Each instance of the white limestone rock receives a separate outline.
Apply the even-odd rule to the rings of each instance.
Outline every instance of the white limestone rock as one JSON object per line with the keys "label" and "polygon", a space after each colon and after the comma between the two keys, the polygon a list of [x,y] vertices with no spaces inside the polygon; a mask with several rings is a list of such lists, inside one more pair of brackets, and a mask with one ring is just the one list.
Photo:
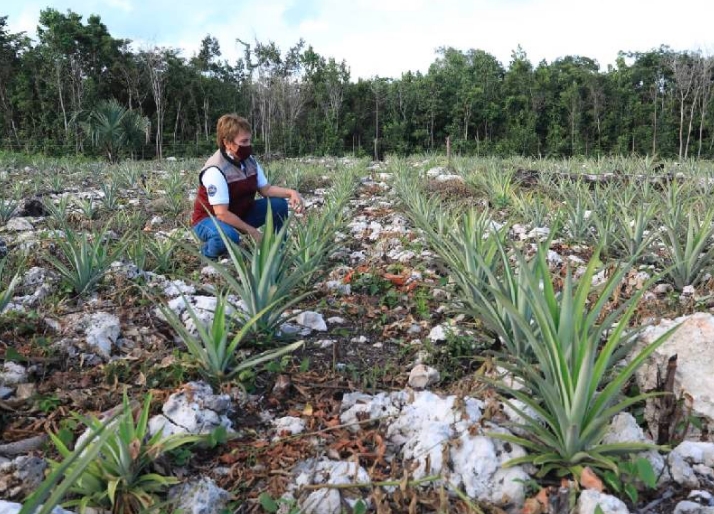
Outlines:
{"label": "white limestone rock", "polygon": [[697,489],[700,485],[700,476],[705,477],[707,482],[710,482],[714,476],[714,443],[704,442],[685,441],[671,451],[668,457],[668,461],[673,480],[679,484],[692,489]]}
{"label": "white limestone rock", "polygon": [[675,508],[674,514],[714,514],[714,507],[704,506],[699,503],[690,500],[686,500],[678,503]]}
{"label": "white limestone rock", "polygon": [[708,491],[700,490],[694,490],[689,493],[687,500],[695,501],[703,505],[714,505],[714,494]]}
{"label": "white limestone rock", "polygon": [[[0,499],[0,514],[18,514],[23,506],[21,503],[16,503],[7,501]],[[54,507],[51,512],[51,514],[74,514],[73,511],[66,510],[59,507]]]}
{"label": "white limestone rock", "polygon": [[551,266],[557,266],[563,263],[563,258],[556,252],[552,250],[548,250],[547,252],[546,259],[547,263]]}
{"label": "white limestone rock", "polygon": [[22,279],[21,291],[31,294],[38,288],[47,283],[53,284],[58,281],[58,275],[54,272],[45,268],[34,266],[25,273]]}
{"label": "white limestone rock", "polygon": [[433,342],[446,341],[447,337],[447,328],[443,325],[437,325],[431,329],[428,338]]}
{"label": "white limestone rock", "polygon": [[0,370],[0,385],[5,386],[14,386],[28,381],[28,373],[25,367],[17,363],[8,360],[4,362],[3,366]]}
{"label": "white limestone rock", "polygon": [[550,227],[535,227],[527,234],[527,239],[531,239],[542,240],[550,236]]}
{"label": "white limestone rock", "polygon": [[206,477],[202,477],[199,479],[172,487],[168,493],[168,498],[172,502],[173,512],[180,512],[184,514],[221,514],[227,506],[232,497],[229,492],[217,486],[214,481]]}
{"label": "white limestone rock", "polygon": [[18,456],[14,460],[0,464],[0,496],[7,499],[23,499],[31,493],[41,484],[44,479],[44,472],[47,467],[47,463],[42,458],[30,456]]}
{"label": "white limestone rock", "polygon": [[662,283],[664,284],[659,284],[654,287],[653,292],[658,295],[664,295],[669,293],[673,291],[674,287],[670,284]]}
{"label": "white limestone rock", "polygon": [[[638,349],[645,345],[650,344],[667,331],[674,327],[678,327],[668,340],[660,346],[636,373],[636,380],[640,390],[644,391],[655,390],[658,385],[658,377],[665,377],[668,359],[675,354],[678,358],[673,390],[675,397],[680,398],[685,392],[692,397],[692,415],[706,418],[711,424],[714,419],[714,375],[711,371],[714,367],[714,316],[701,312],[688,316],[679,317],[673,320],[662,320],[658,325],[646,327],[640,335]],[[653,401],[648,400],[645,415],[653,439],[657,439],[658,412]]]}
{"label": "white limestone rock", "polygon": [[22,232],[30,232],[34,230],[34,226],[27,218],[21,217],[12,218],[6,223],[5,228],[7,231]]}
{"label": "white limestone rock", "polygon": [[310,330],[318,331],[322,332],[327,331],[327,325],[322,315],[316,312],[310,311],[303,311],[298,314],[295,319],[298,324],[305,327],[312,329]]}
{"label": "white limestone rock", "polygon": [[449,182],[455,182],[463,184],[465,183],[465,179],[461,175],[455,174],[445,174],[434,177],[434,181],[442,183]]}
{"label": "white limestone rock", "polygon": [[407,400],[407,393],[403,391],[388,393],[383,392],[373,396],[359,392],[345,394],[342,399],[340,420],[342,424],[349,425],[348,429],[354,432],[360,431],[360,422],[364,422],[369,420],[387,417],[396,417]]}
{"label": "white limestone rock", "polygon": [[331,280],[326,282],[325,283],[325,289],[330,292],[345,296],[349,296],[351,293],[351,284],[347,283],[347,285],[340,280]]}
{"label": "white limestone rock", "polygon": [[437,166],[439,167],[434,167],[429,169],[426,173],[426,176],[430,178],[434,178],[447,173],[447,169],[445,167]]}
{"label": "white limestone rock", "polygon": [[[189,312],[188,307],[190,306],[198,322],[205,326],[210,326],[213,322],[214,314],[218,300],[215,296],[199,295],[191,295],[187,296],[179,296],[168,301],[166,306],[179,317],[188,331],[193,334],[197,333],[196,322]],[[234,314],[236,308],[243,308],[243,306],[236,296],[232,295],[227,298],[227,303],[225,311],[226,316],[230,316]],[[159,319],[165,320],[165,317],[161,309],[157,307],[154,312]]]}
{"label": "white limestone rock", "polygon": [[292,416],[287,416],[276,419],[272,422],[277,434],[273,440],[278,440],[286,435],[296,435],[305,431],[306,423],[304,419]]}
{"label": "white limestone rock", "polygon": [[623,501],[613,496],[590,489],[586,489],[581,492],[577,505],[577,514],[595,514],[598,507],[600,508],[603,514],[629,514],[629,510]]}
{"label": "white limestone rock", "polygon": [[152,435],[162,430],[164,436],[175,434],[207,434],[222,426],[232,431],[232,424],[227,415],[231,410],[231,398],[228,394],[214,395],[210,385],[203,382],[190,382],[183,387],[181,391],[171,395],[162,408],[162,414],[152,417],[149,422],[149,431]]}
{"label": "white limestone rock", "polygon": [[139,268],[133,262],[113,261],[110,267],[110,273],[123,277],[129,280],[135,280],[139,278],[143,278],[145,276],[145,272]]}
{"label": "white limestone rock", "polygon": [[160,286],[163,290],[164,295],[170,298],[177,297],[181,295],[191,295],[196,292],[195,287],[188,284],[181,280],[168,281],[165,278]]}
{"label": "white limestone rock", "polygon": [[85,331],[86,343],[89,347],[89,350],[106,360],[111,358],[112,349],[116,344],[121,331],[121,326],[119,318],[113,314],[105,312],[98,312],[89,315],[85,318],[84,323],[86,327]]}
{"label": "white limestone rock", "polygon": [[[632,442],[654,444],[654,442],[646,437],[643,430],[632,415],[625,412],[616,415],[611,422],[603,439],[603,444],[632,443]],[[652,466],[655,475],[659,477],[659,484],[668,482],[671,478],[666,464],[665,457],[653,449],[639,454],[648,460]]]}
{"label": "white limestone rock", "polygon": [[424,389],[439,382],[441,377],[439,371],[434,368],[421,364],[417,364],[410,372],[408,382],[409,386],[415,389]]}
{"label": "white limestone rock", "polygon": [[[519,446],[488,437],[484,432],[472,430],[480,421],[483,404],[480,400],[450,396],[442,398],[428,391],[415,393],[413,401],[402,408],[399,416],[388,428],[387,437],[392,446],[401,447],[401,458],[414,461],[413,479],[419,479],[431,474],[441,475],[453,487],[463,488],[468,496],[507,508],[516,508],[522,505],[525,499],[523,483],[529,476],[521,465],[504,470],[502,465],[509,460],[526,455],[525,451]],[[492,426],[489,431],[508,432],[504,429]]]}
{"label": "white limestone rock", "polygon": [[[366,483],[370,481],[369,475],[365,469],[353,462],[310,459],[298,464],[294,472],[295,479],[289,487],[289,492],[293,492],[304,486],[314,484],[331,484],[335,485],[355,483]],[[342,503],[345,502],[352,510],[358,501],[362,501],[366,506],[370,504],[369,500],[354,496],[345,489],[343,493],[338,489],[325,489],[308,491],[297,500],[303,514],[340,514],[344,512]]]}

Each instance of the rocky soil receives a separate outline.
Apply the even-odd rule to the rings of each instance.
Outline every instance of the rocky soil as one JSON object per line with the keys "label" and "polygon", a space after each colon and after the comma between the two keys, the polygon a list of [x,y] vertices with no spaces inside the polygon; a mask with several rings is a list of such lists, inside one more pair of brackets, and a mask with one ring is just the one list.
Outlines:
{"label": "rocky soil", "polygon": [[[677,441],[671,452],[646,454],[659,478],[656,490],[641,490],[636,503],[618,491],[587,489],[551,478],[537,479],[531,466],[502,466],[526,450],[489,436],[509,429],[509,412],[478,375],[495,373],[480,358],[493,343],[472,321],[456,313],[447,275],[399,207],[388,166],[342,163],[362,167],[347,226],[334,236],[339,243],[326,274],[285,320],[281,334],[306,341],[302,349],[291,357],[244,375],[241,385],[214,390],[187,363],[180,344],[156,307],[163,301],[190,326],[185,306],[188,301],[203,321],[212,319],[216,274],[189,249],[195,243],[181,222],[167,216],[156,202],[137,191],[125,191],[121,203],[124,210],[145,210],[144,237],[160,239],[171,235],[187,242],[175,252],[173,269],[153,271],[138,268],[127,259],[117,260],[95,294],[83,299],[68,296],[42,254],[53,251],[51,219],[29,198],[0,234],[9,257],[29,251],[21,281],[0,320],[0,494],[0,513],[16,512],[21,501],[40,484],[47,468],[46,459],[58,457],[44,435],[48,432],[79,436],[83,427],[71,422],[71,412],[102,414],[120,404],[123,391],[140,401],[148,391],[154,396],[150,432],[208,434],[223,426],[229,437],[213,448],[195,448],[187,458],[161,463],[163,469],[184,481],[168,493],[186,513],[265,512],[258,497],[281,499],[283,513],[295,508],[304,513],[379,512],[567,512],[571,502],[579,514],[636,512],[714,513],[714,448],[705,425],[713,417],[711,378],[714,343],[714,318],[709,311],[694,313],[696,290],[675,298],[666,287],[655,286],[643,296],[637,322],[650,325],[641,335],[644,343],[674,323],[684,326],[643,369],[636,382],[645,391],[660,383],[672,355],[679,355],[673,392],[686,400],[689,418],[705,422],[686,427],[686,442]],[[636,417],[650,422],[645,431],[630,413],[617,416],[607,437],[611,441],[655,441],[662,426],[654,403]],[[466,206],[484,201],[456,175],[422,162],[415,164],[429,169],[432,193]],[[586,261],[592,249],[555,240],[548,260],[554,269]],[[547,233],[547,227],[512,225],[509,236],[528,245]],[[97,183],[47,196],[55,198],[102,198]],[[319,209],[329,180],[304,189],[308,209]],[[645,276],[633,272],[622,289],[634,291],[644,286]],[[93,230],[92,220],[77,217],[77,229]],[[532,502],[539,490],[548,493],[544,503]]]}

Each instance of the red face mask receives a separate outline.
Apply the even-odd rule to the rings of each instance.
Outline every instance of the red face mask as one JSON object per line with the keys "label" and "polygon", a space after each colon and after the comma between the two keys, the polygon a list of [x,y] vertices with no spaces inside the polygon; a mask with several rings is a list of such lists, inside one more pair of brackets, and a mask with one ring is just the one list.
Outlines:
{"label": "red face mask", "polygon": [[252,147],[253,146],[250,145],[246,146],[240,146],[238,147],[237,156],[240,161],[242,161],[246,159],[252,155]]}

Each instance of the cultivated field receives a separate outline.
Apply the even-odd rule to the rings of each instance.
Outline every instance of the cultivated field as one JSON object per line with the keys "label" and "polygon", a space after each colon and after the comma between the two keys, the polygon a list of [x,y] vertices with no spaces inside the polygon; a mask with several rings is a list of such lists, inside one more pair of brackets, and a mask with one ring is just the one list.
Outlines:
{"label": "cultivated field", "polygon": [[[202,160],[111,164],[5,157],[0,157],[0,251],[3,255],[0,286],[0,498],[20,503],[30,498],[53,504],[64,494],[65,508],[131,513],[150,510],[196,512],[567,512],[577,502],[581,513],[595,512],[620,498],[630,511],[668,512],[693,489],[713,490],[714,460],[707,424],[714,407],[694,386],[707,384],[714,327],[709,315],[713,297],[714,165],[704,162],[676,163],[629,159],[576,160],[474,159],[425,156],[374,163],[352,158],[299,159],[263,163],[270,182],[298,189],[306,199],[305,213],[293,216],[283,233],[237,247],[222,262],[203,261],[187,222]],[[681,325],[695,324],[683,342],[665,321],[683,317]],[[677,446],[687,438],[702,446]]]}

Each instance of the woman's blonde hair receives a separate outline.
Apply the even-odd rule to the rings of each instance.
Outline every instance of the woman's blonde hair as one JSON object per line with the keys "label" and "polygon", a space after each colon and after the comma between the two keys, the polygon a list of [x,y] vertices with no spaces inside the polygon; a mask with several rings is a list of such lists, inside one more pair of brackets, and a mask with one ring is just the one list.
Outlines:
{"label": "woman's blonde hair", "polygon": [[220,117],[217,123],[216,132],[217,130],[217,143],[220,150],[225,148],[224,140],[232,141],[240,132],[246,132],[250,134],[252,132],[250,124],[246,119],[234,113],[226,114]]}

